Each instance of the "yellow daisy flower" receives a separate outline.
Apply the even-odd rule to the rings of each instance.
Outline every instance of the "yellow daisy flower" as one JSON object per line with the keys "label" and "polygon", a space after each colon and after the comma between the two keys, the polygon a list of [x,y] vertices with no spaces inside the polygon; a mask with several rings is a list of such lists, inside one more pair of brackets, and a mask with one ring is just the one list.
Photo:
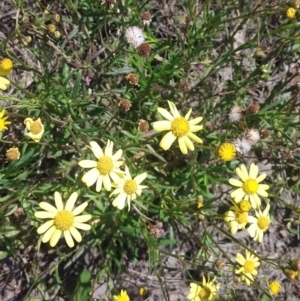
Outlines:
{"label": "yellow daisy flower", "polygon": [[236,171],[241,180],[234,179],[230,179],[229,182],[231,185],[239,187],[239,188],[232,192],[231,196],[237,204],[243,199],[250,200],[251,204],[254,209],[261,205],[261,201],[259,196],[266,197],[268,196],[267,189],[269,189],[269,186],[264,184],[259,184],[266,178],[266,174],[264,173],[258,176],[258,166],[252,163],[250,167],[249,174],[244,164],[241,164],[239,168],[236,168]]}
{"label": "yellow daisy flower", "polygon": [[118,161],[121,157],[123,152],[120,148],[113,156],[113,142],[108,139],[104,153],[100,146],[94,141],[90,142],[90,147],[97,161],[91,160],[83,160],[78,163],[81,167],[86,168],[93,168],[82,176],[82,181],[89,187],[96,183],[96,191],[99,192],[102,188],[102,184],[106,191],[111,191],[111,180],[116,183],[120,181],[120,175],[122,175],[122,171],[118,168],[123,164],[123,161]]}
{"label": "yellow daisy flower", "polygon": [[11,71],[13,67],[13,62],[8,58],[4,58],[0,60],[0,74],[1,76],[5,75],[3,76],[10,74]]}
{"label": "yellow daisy flower", "polygon": [[171,113],[170,113],[165,109],[160,107],[157,109],[160,114],[168,120],[158,121],[152,123],[154,130],[159,131],[169,131],[162,139],[159,146],[165,150],[168,150],[176,139],[178,139],[179,147],[183,154],[187,154],[189,150],[194,152],[194,147],[193,143],[191,139],[198,143],[202,143],[203,141],[193,133],[202,130],[203,126],[201,125],[195,125],[201,122],[203,118],[199,117],[189,121],[192,110],[191,108],[187,114],[182,118],[173,102],[168,101]]}
{"label": "yellow daisy flower", "polygon": [[128,295],[126,290],[121,290],[120,294],[118,295],[113,296],[115,301],[130,301],[130,299]]}
{"label": "yellow daisy flower", "polygon": [[82,213],[88,204],[89,203],[85,202],[74,209],[74,205],[77,199],[78,195],[76,192],[73,192],[67,201],[65,207],[63,205],[62,198],[59,192],[55,192],[54,196],[56,208],[48,203],[44,202],[38,203],[40,207],[46,211],[38,211],[34,213],[35,217],[43,219],[49,218],[52,219],[46,222],[37,229],[37,233],[41,234],[45,233],[42,238],[42,242],[47,243],[50,239],[50,246],[53,247],[56,245],[62,234],[65,238],[67,244],[71,249],[74,245],[72,235],[77,242],[81,242],[82,237],[77,229],[86,230],[90,230],[91,226],[84,223],[91,219],[91,215],[78,215]]}
{"label": "yellow daisy flower", "polygon": [[225,213],[224,220],[229,226],[231,231],[231,234],[234,235],[236,234],[238,230],[245,230],[245,228],[249,221],[248,213],[241,210],[237,204],[234,204],[234,205],[230,207],[230,211],[228,211]]}
{"label": "yellow daisy flower", "polygon": [[233,143],[225,142],[220,145],[217,151],[218,155],[219,158],[224,161],[229,161],[233,160],[236,156],[236,148],[234,144]]}
{"label": "yellow daisy flower", "polygon": [[246,251],[246,258],[242,255],[239,252],[236,256],[236,260],[241,267],[240,268],[235,270],[236,275],[237,274],[241,274],[239,278],[237,279],[240,281],[245,281],[247,285],[250,285],[251,281],[254,281],[252,277],[257,275],[257,271],[256,268],[260,265],[259,260],[259,258],[252,254],[247,250]]}
{"label": "yellow daisy flower", "polygon": [[3,90],[7,90],[7,86],[11,85],[10,84],[10,81],[7,79],[1,76],[0,77],[0,89]]}
{"label": "yellow daisy flower", "polygon": [[286,14],[287,18],[292,19],[295,17],[296,13],[296,9],[292,8],[294,7],[289,7],[286,12]]}
{"label": "yellow daisy flower", "polygon": [[117,208],[121,210],[125,207],[125,202],[127,199],[128,210],[130,210],[130,202],[134,200],[139,196],[141,195],[143,189],[148,187],[139,184],[146,179],[147,175],[147,173],[145,172],[137,176],[133,179],[132,178],[129,171],[128,167],[126,165],[125,170],[125,172],[122,178],[120,178],[120,182],[115,184],[114,186],[116,187],[114,191],[110,194],[110,196],[118,194],[118,195],[113,201],[112,205]]}
{"label": "yellow daisy flower", "polygon": [[247,230],[249,234],[253,239],[254,237],[254,241],[257,241],[261,243],[263,240],[263,236],[264,232],[268,230],[269,225],[271,222],[269,214],[270,205],[268,203],[263,213],[260,209],[255,213],[256,217],[251,216],[250,218],[249,216],[249,223],[251,223]]}
{"label": "yellow daisy flower", "polygon": [[42,123],[40,118],[34,121],[34,120],[30,118],[26,118],[24,121],[24,123],[26,127],[29,132],[24,135],[27,136],[34,140],[35,142],[39,142],[41,139],[43,135],[44,131],[44,127]]}
{"label": "yellow daisy flower", "polygon": [[279,293],[281,288],[281,286],[279,282],[275,281],[270,281],[269,284],[269,288],[272,295],[275,295]]}
{"label": "yellow daisy flower", "polygon": [[4,117],[5,113],[5,110],[1,110],[3,111],[0,111],[0,132],[3,132],[4,130],[8,130],[7,126],[5,126],[11,124],[11,122],[6,120],[8,119],[7,118],[9,117],[5,116],[7,117]]}
{"label": "yellow daisy flower", "polygon": [[203,278],[201,287],[195,283],[190,283],[190,294],[186,297],[191,301],[208,301],[213,300],[218,296],[216,292],[219,290],[221,284],[214,284],[215,278],[210,281],[210,280],[209,276],[207,282],[204,276]]}

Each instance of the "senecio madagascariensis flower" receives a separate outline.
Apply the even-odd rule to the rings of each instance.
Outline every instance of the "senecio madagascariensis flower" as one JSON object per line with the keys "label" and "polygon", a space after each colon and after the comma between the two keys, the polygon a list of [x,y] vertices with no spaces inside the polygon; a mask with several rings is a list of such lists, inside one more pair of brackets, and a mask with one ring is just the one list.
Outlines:
{"label": "senecio madagascariensis flower", "polygon": [[162,139],[159,146],[165,150],[168,150],[176,139],[178,139],[179,147],[183,154],[187,154],[188,150],[193,151],[195,150],[192,140],[198,143],[203,143],[203,141],[193,133],[202,130],[203,126],[197,124],[201,122],[203,118],[202,117],[198,117],[189,121],[192,110],[191,108],[186,115],[182,117],[173,102],[168,101],[171,113],[169,113],[166,109],[158,107],[157,111],[168,120],[158,121],[152,123],[154,130],[159,131],[169,131]]}
{"label": "senecio madagascariensis flower", "polygon": [[230,207],[230,211],[228,211],[225,213],[224,220],[229,226],[231,231],[231,234],[234,235],[236,234],[238,230],[243,229],[244,231],[247,224],[248,224],[249,220],[248,212],[245,212],[241,210],[237,204],[234,204],[234,205]]}
{"label": "senecio madagascariensis flower", "polygon": [[120,148],[114,155],[113,152],[113,142],[108,139],[104,152],[100,146],[94,141],[90,142],[90,147],[93,153],[97,160],[83,160],[78,163],[81,167],[86,168],[93,168],[82,176],[82,181],[89,187],[96,183],[96,191],[99,193],[103,186],[106,191],[111,191],[112,180],[114,182],[119,182],[122,172],[119,168],[123,163],[123,161],[119,161],[123,152]]}
{"label": "senecio madagascariensis flower", "polygon": [[72,237],[78,242],[81,242],[82,237],[77,229],[86,230],[90,230],[91,226],[84,223],[91,219],[91,215],[78,215],[82,213],[88,204],[89,203],[85,202],[78,207],[74,208],[75,203],[77,199],[78,195],[76,192],[73,192],[67,201],[65,207],[63,205],[62,198],[59,192],[55,192],[54,196],[56,208],[49,203],[45,202],[38,203],[40,207],[46,211],[38,211],[34,213],[35,217],[43,219],[50,218],[51,220],[46,222],[37,229],[38,234],[44,234],[42,238],[42,242],[46,243],[50,240],[50,246],[54,248],[63,233],[67,244],[70,248],[74,247],[74,241]]}
{"label": "senecio madagascariensis flower", "polygon": [[269,196],[266,190],[269,190],[269,186],[265,184],[259,184],[266,178],[266,174],[264,173],[258,176],[258,170],[259,172],[258,166],[253,163],[250,166],[249,174],[244,164],[241,164],[239,168],[236,168],[236,171],[241,180],[233,179],[233,178],[229,180],[229,184],[239,187],[231,193],[231,196],[237,204],[243,199],[246,200],[250,200],[251,204],[254,209],[260,206],[261,204],[260,196],[265,197]]}
{"label": "senecio madagascariensis flower", "polygon": [[130,299],[128,295],[126,290],[121,290],[120,294],[118,295],[113,296],[115,301],[130,301]]}
{"label": "senecio madagascariensis flower", "polygon": [[253,239],[254,237],[254,241],[257,241],[261,243],[263,240],[263,235],[268,229],[271,222],[269,214],[270,204],[269,206],[269,202],[263,212],[259,209],[256,213],[256,217],[250,216],[249,219],[249,223],[251,223],[247,230],[249,234]]}
{"label": "senecio madagascariensis flower", "polygon": [[39,142],[41,139],[43,135],[44,131],[44,127],[42,123],[40,118],[34,121],[34,120],[30,118],[26,118],[24,121],[24,123],[26,127],[29,132],[24,135],[27,136],[34,140],[35,142]]}
{"label": "senecio madagascariensis flower", "polygon": [[281,286],[279,282],[275,281],[270,281],[269,284],[269,288],[272,295],[275,295],[279,293],[281,288]]}
{"label": "senecio madagascariensis flower", "polygon": [[190,283],[190,293],[187,297],[189,300],[194,301],[208,301],[213,300],[218,296],[216,292],[220,289],[220,284],[214,284],[214,282],[216,278],[214,278],[210,281],[209,276],[207,282],[204,276],[203,278],[201,286],[195,283]]}
{"label": "senecio madagascariensis flower", "polygon": [[120,210],[121,210],[125,207],[125,203],[127,199],[128,210],[130,210],[130,205],[131,201],[135,200],[137,197],[141,195],[143,189],[148,187],[139,184],[146,179],[147,175],[147,173],[145,172],[139,175],[132,179],[128,168],[126,165],[124,175],[119,179],[119,183],[114,183],[116,184],[112,185],[116,187],[114,191],[110,194],[110,196],[118,194],[118,195],[113,201],[112,205]]}
{"label": "senecio madagascariensis flower", "polygon": [[256,268],[260,265],[259,260],[259,258],[252,254],[247,250],[246,251],[246,257],[245,257],[239,253],[236,256],[236,260],[241,267],[240,268],[235,270],[235,274],[240,274],[240,277],[237,279],[240,281],[245,281],[247,285],[250,285],[251,281],[254,281],[253,276],[257,276],[257,272]]}
{"label": "senecio madagascariensis flower", "polygon": [[0,60],[0,76],[5,76],[9,74],[10,74],[11,71],[13,67],[13,62],[8,58],[4,58]]}
{"label": "senecio madagascariensis flower", "polygon": [[7,118],[9,117],[5,116],[7,117],[4,117],[5,113],[5,110],[1,110],[3,111],[0,111],[0,132],[4,132],[3,131],[8,129],[7,126],[7,125],[11,124],[11,122],[6,120],[8,119]]}
{"label": "senecio madagascariensis flower", "polygon": [[236,156],[236,148],[234,144],[229,142],[223,142],[219,147],[217,151],[219,158],[224,161],[229,161],[233,160]]}
{"label": "senecio madagascariensis flower", "polygon": [[294,7],[289,7],[286,12],[286,14],[287,18],[292,19],[295,17],[296,13],[296,9],[292,8]]}

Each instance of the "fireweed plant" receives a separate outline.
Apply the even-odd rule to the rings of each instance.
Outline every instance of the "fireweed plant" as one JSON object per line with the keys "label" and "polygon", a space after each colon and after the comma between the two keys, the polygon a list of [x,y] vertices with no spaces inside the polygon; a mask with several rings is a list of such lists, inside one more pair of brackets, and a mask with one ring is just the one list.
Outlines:
{"label": "fireweed plant", "polygon": [[[0,278],[5,294],[13,291],[14,297],[24,300],[109,300],[127,301],[150,297],[165,300],[181,299],[194,301],[227,300],[247,300],[273,300],[273,294],[284,299],[298,293],[292,281],[300,280],[300,262],[291,243],[296,238],[300,215],[299,181],[300,149],[298,46],[299,1],[284,3],[280,1],[222,1],[222,5],[214,1],[183,0],[175,4],[162,1],[70,1],[53,1],[47,6],[38,1],[34,4],[18,0],[4,2],[0,30],[0,133],[1,142],[0,201]],[[280,239],[290,251],[283,249]]]}

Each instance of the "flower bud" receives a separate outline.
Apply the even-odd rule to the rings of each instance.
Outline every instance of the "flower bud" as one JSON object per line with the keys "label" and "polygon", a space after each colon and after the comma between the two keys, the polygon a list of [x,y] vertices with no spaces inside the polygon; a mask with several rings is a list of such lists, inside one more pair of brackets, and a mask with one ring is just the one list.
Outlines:
{"label": "flower bud", "polygon": [[290,262],[290,266],[293,270],[298,271],[300,271],[300,259],[295,259]]}

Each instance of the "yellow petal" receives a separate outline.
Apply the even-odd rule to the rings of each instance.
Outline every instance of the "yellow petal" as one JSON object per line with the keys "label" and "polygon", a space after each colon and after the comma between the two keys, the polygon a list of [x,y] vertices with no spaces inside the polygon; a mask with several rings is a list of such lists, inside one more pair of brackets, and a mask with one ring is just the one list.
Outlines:
{"label": "yellow petal", "polygon": [[53,247],[55,246],[60,238],[61,237],[62,231],[58,229],[55,229],[55,230],[50,240],[50,246]]}
{"label": "yellow petal", "polygon": [[54,222],[55,221],[52,220],[48,221],[43,224],[37,229],[37,233],[40,234],[44,233],[45,232],[52,226],[53,226]]}
{"label": "yellow petal", "polygon": [[86,173],[84,175],[81,180],[89,187],[93,185],[97,180],[100,174],[99,170],[96,168],[94,168],[90,170]]}
{"label": "yellow petal", "polygon": [[186,145],[183,137],[179,138],[178,139],[179,147],[181,151],[184,155],[188,153]]}
{"label": "yellow petal", "polygon": [[71,248],[75,247],[74,246],[74,242],[73,239],[69,230],[67,230],[63,232],[67,245]]}
{"label": "yellow petal", "polygon": [[43,243],[47,243],[51,238],[56,229],[57,228],[53,225],[49,230],[48,228],[48,231],[43,235],[42,240]]}
{"label": "yellow petal", "polygon": [[77,242],[81,242],[82,241],[82,237],[80,233],[75,227],[71,227],[70,230],[71,233],[74,238]]}
{"label": "yellow petal", "polygon": [[81,160],[83,161],[79,161],[78,164],[80,166],[84,168],[92,168],[97,167],[97,162],[92,160]]}
{"label": "yellow petal", "polygon": [[85,202],[83,203],[77,207],[73,210],[73,215],[76,216],[83,212],[86,207],[87,207],[88,203],[89,202]]}
{"label": "yellow petal", "polygon": [[171,131],[167,133],[162,139],[159,145],[160,145],[161,148],[165,150],[168,150],[176,139],[176,136],[173,135]]}
{"label": "yellow petal", "polygon": [[63,205],[62,198],[60,193],[56,191],[54,194],[54,196],[56,207],[58,211],[62,211],[63,209]]}
{"label": "yellow petal", "polygon": [[74,223],[74,227],[79,229],[87,231],[91,229],[91,226],[89,224],[83,223],[76,223],[78,222]]}
{"label": "yellow petal", "polygon": [[34,216],[38,218],[45,219],[45,218],[49,218],[53,219],[56,215],[56,214],[52,212],[42,211],[38,211],[34,213]]}
{"label": "yellow petal", "polygon": [[95,157],[98,159],[104,155],[103,151],[102,150],[102,149],[97,142],[93,141],[91,141],[90,144],[92,150]]}
{"label": "yellow petal", "polygon": [[46,202],[41,202],[40,201],[39,206],[46,211],[51,212],[57,214],[58,212],[58,210],[53,206]]}
{"label": "yellow petal", "polygon": [[75,203],[78,197],[78,193],[77,192],[73,192],[67,201],[66,205],[65,206],[65,210],[69,211],[73,211]]}

